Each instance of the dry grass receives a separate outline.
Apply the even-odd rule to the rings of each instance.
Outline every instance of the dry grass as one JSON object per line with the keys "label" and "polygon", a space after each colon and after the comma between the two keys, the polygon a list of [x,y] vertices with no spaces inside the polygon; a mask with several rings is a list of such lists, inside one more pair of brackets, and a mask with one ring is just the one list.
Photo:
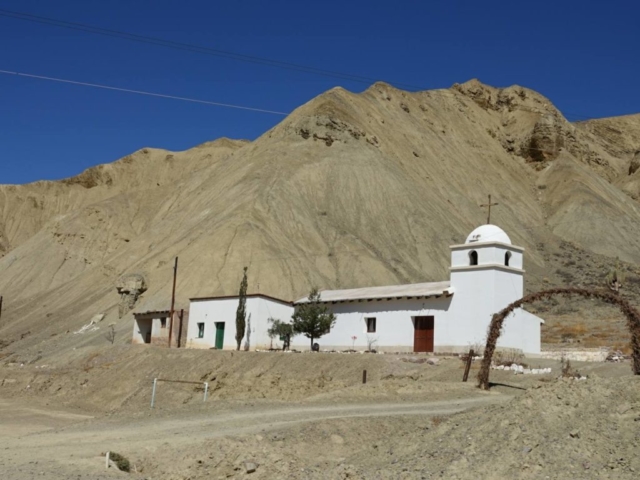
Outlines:
{"label": "dry grass", "polygon": [[513,349],[503,349],[494,353],[493,360],[496,365],[510,366],[514,363],[526,367],[527,365],[522,363],[524,356],[519,350]]}
{"label": "dry grass", "polygon": [[96,352],[94,353],[93,353],[85,360],[83,369],[85,372],[89,372],[91,370],[96,366],[93,364],[95,359],[101,354],[97,352]]}
{"label": "dry grass", "polygon": [[431,419],[432,424],[437,427],[445,421],[445,418],[441,416],[433,416]]}

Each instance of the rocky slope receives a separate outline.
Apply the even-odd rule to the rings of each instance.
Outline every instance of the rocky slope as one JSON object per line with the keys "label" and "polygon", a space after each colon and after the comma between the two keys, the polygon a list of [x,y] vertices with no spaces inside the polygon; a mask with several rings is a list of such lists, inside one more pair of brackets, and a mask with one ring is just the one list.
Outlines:
{"label": "rocky slope", "polygon": [[116,322],[120,341],[128,341],[132,317],[118,319],[115,283],[123,273],[144,273],[150,287],[139,301],[139,307],[164,308],[168,305],[173,257],[180,255],[178,298],[181,303],[194,296],[236,293],[243,266],[249,266],[249,289],[289,299],[303,295],[312,284],[327,289],[447,279],[450,244],[462,242],[470,230],[484,222],[485,213],[479,206],[490,192],[500,205],[492,211],[492,221],[507,230],[515,244],[525,246],[528,289],[567,282],[558,256],[567,244],[580,257],[588,255],[591,261],[562,267],[595,284],[618,256],[633,279],[640,259],[640,167],[640,115],[571,124],[544,96],[520,86],[497,89],[473,80],[450,89],[409,93],[380,82],[358,95],[337,87],[308,102],[254,142],[221,139],[181,153],[145,148],[112,164],[95,167],[69,180],[0,187],[0,292],[5,299],[0,338],[34,352],[106,341],[99,335],[69,335],[98,313],[106,313],[105,323]]}

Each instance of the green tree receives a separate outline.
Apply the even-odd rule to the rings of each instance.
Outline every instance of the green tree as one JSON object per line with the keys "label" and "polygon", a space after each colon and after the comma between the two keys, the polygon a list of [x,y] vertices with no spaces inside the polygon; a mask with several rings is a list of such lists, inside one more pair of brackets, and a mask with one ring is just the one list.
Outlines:
{"label": "green tree", "polygon": [[334,314],[329,312],[328,308],[325,304],[321,303],[320,294],[316,288],[313,288],[310,293],[307,302],[299,305],[292,317],[292,324],[294,333],[303,335],[310,339],[311,348],[313,348],[314,340],[329,332],[336,322],[336,318]]}
{"label": "green tree", "polygon": [[236,314],[236,334],[235,339],[237,343],[237,349],[239,352],[242,340],[245,334],[246,322],[246,296],[248,283],[247,278],[247,273],[248,267],[244,267],[243,278],[240,285],[239,294],[239,303]]}
{"label": "green tree", "polygon": [[294,333],[293,327],[291,323],[286,323],[278,319],[270,317],[267,322],[271,324],[267,332],[270,339],[279,338],[283,340],[283,350],[288,349],[290,344],[290,340]]}

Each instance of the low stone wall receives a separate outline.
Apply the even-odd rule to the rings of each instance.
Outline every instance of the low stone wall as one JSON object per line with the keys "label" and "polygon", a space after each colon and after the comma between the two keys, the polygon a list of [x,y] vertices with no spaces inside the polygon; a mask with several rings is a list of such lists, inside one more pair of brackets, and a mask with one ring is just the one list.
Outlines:
{"label": "low stone wall", "polygon": [[567,348],[565,349],[557,349],[542,351],[538,357],[541,358],[557,360],[561,360],[563,358],[573,361],[594,362],[605,362],[611,350],[607,348],[587,348],[583,349]]}

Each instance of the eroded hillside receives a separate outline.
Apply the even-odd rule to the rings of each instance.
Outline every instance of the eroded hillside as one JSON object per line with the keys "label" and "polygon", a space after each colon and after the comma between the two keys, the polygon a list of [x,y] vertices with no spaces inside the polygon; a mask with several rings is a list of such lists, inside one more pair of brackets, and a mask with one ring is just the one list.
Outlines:
{"label": "eroded hillside", "polygon": [[571,124],[544,96],[520,86],[498,89],[472,81],[448,89],[409,93],[379,82],[358,95],[337,87],[308,102],[252,143],[222,139],[180,153],[146,148],[112,164],[95,167],[69,180],[0,187],[0,293],[6,297],[0,335],[14,346],[34,351],[105,342],[100,333],[77,335],[70,334],[98,313],[107,313],[104,323],[117,322],[119,342],[130,340],[131,316],[118,319],[115,281],[124,273],[145,273],[150,286],[139,302],[140,307],[167,308],[173,257],[180,256],[178,295],[180,303],[193,296],[236,293],[243,265],[249,266],[249,289],[289,299],[301,296],[313,285],[329,288],[440,280],[448,277],[449,244],[462,242],[472,229],[486,220],[480,205],[489,193],[501,204],[492,211],[492,221],[506,230],[516,244],[526,247],[527,289],[566,282],[556,256],[567,243],[576,252],[594,257],[587,275],[573,276],[596,283],[618,256],[633,277],[640,258],[640,205],[638,201],[639,115]]}

